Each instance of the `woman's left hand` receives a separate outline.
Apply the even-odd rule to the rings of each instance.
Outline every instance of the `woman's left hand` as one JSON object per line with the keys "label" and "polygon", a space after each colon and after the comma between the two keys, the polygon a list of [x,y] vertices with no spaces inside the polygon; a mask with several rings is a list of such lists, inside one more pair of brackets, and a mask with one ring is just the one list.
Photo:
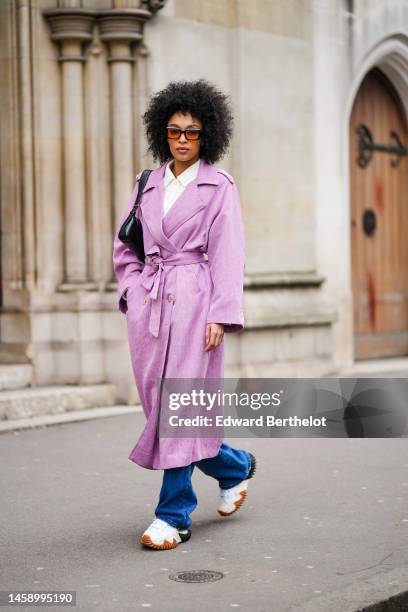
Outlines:
{"label": "woman's left hand", "polygon": [[224,334],[224,325],[217,323],[209,323],[206,327],[206,334],[205,338],[206,346],[204,352],[210,351],[220,345],[223,340]]}

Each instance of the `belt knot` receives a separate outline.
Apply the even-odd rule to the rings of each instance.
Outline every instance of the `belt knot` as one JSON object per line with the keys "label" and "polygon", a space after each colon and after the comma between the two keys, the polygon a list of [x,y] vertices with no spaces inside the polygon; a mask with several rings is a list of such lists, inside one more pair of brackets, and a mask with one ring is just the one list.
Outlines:
{"label": "belt knot", "polygon": [[164,285],[162,281],[162,272],[165,265],[186,265],[206,261],[202,252],[180,252],[165,259],[158,253],[146,254],[145,259],[144,278],[141,284],[146,289],[151,300],[151,311],[149,323],[149,331],[154,337],[158,337],[161,317],[163,289]]}

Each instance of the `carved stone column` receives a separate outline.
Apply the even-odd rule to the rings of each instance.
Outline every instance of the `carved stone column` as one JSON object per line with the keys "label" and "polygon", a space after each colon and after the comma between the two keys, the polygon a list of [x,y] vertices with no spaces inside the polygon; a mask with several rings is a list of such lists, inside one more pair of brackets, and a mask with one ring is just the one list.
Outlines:
{"label": "carved stone column", "polygon": [[149,10],[141,9],[115,9],[102,12],[98,18],[100,37],[107,44],[109,49],[108,62],[110,66],[111,100],[112,168],[113,185],[112,189],[116,223],[123,213],[124,205],[128,200],[133,185],[135,172],[134,153],[135,144],[133,140],[133,109],[132,64],[136,61],[134,47],[141,42],[143,35],[143,24],[153,15]]}
{"label": "carved stone column", "polygon": [[88,279],[87,264],[86,185],[85,181],[84,120],[84,92],[83,79],[84,45],[92,41],[92,31],[97,12],[78,8],[46,9],[44,15],[50,26],[52,39],[60,44],[60,55],[58,59],[62,65],[62,98],[64,197],[65,225],[65,264],[66,282],[70,284],[85,283]]}

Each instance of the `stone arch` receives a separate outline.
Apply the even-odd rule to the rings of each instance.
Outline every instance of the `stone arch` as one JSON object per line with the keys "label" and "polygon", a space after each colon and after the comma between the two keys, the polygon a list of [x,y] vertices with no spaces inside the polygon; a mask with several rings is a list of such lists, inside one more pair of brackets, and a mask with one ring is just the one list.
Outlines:
{"label": "stone arch", "polygon": [[[345,203],[344,210],[344,227],[348,229],[345,233],[345,251],[347,255],[345,265],[347,265],[348,289],[352,293],[351,247],[349,230],[351,221],[350,174],[349,144],[349,123],[354,102],[364,78],[372,69],[377,68],[383,73],[394,87],[401,101],[406,121],[408,121],[408,39],[401,35],[396,35],[391,38],[383,39],[376,44],[364,55],[364,59],[355,74],[350,86],[345,108],[343,128],[343,163]],[[353,304],[350,302],[349,322],[353,319],[352,312]]]}

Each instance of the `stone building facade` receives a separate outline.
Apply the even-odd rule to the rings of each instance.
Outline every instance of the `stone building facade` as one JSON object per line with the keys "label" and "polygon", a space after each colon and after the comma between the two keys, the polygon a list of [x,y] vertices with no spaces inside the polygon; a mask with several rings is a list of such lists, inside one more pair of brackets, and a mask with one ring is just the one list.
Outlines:
{"label": "stone building facade", "polygon": [[[149,96],[172,80],[206,77],[231,95],[235,118],[235,133],[230,153],[220,164],[234,176],[240,190],[246,234],[245,332],[227,337],[226,376],[313,376],[333,372],[362,358],[401,355],[408,353],[408,257],[402,238],[408,224],[407,120],[408,108],[408,0],[224,0],[0,0],[0,120],[1,265],[0,362],[30,366],[32,386],[75,385],[114,385],[116,401],[125,403],[137,400],[128,353],[125,318],[118,310],[112,263],[112,235],[133,188],[135,174],[145,167],[155,167],[146,151],[141,117]],[[365,167],[358,163],[358,153],[372,155]],[[370,133],[356,136],[356,129],[363,124]],[[380,216],[392,201],[391,217]]]}

